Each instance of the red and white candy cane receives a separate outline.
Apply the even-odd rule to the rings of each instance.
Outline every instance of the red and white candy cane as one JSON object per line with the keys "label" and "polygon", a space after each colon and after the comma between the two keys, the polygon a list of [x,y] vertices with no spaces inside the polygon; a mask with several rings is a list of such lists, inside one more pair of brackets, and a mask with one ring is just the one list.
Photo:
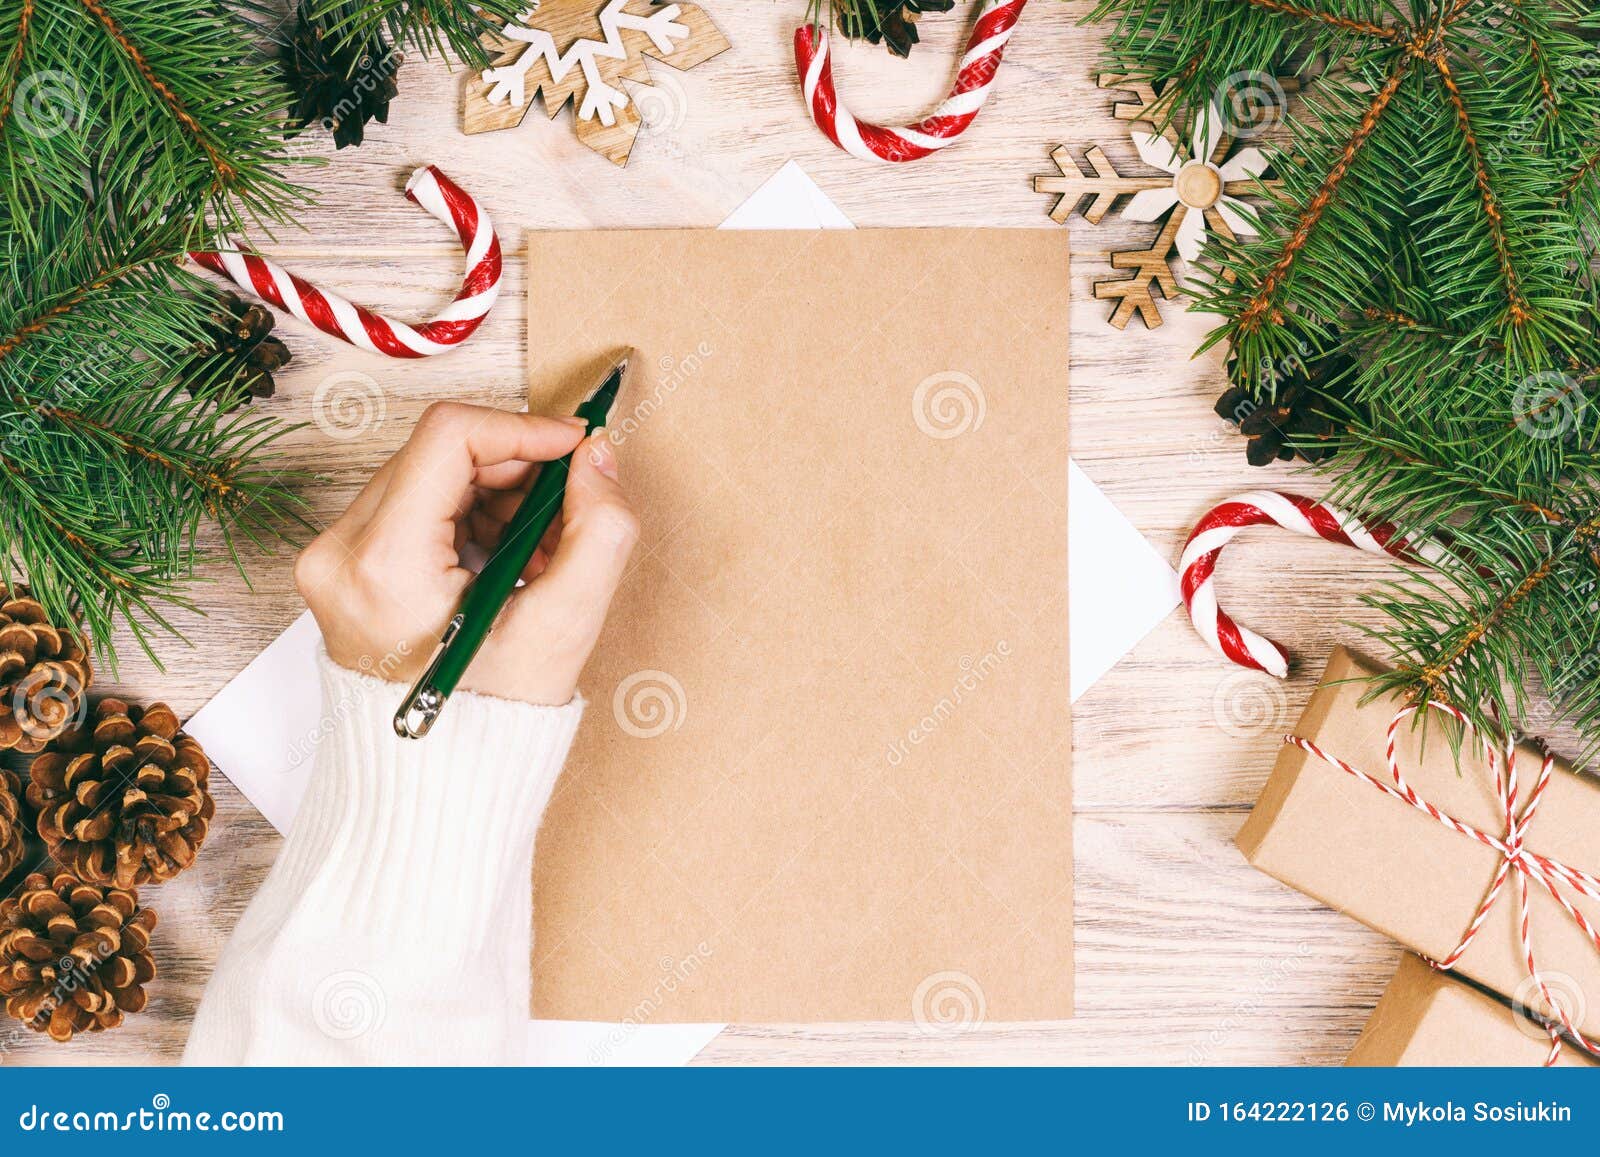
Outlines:
{"label": "red and white candy cane", "polygon": [[970,125],[990,94],[1006,45],[1028,0],[981,0],[980,13],[961,63],[952,93],[928,117],[912,125],[897,127],[880,126],[860,121],[838,101],[832,73],[828,30],[820,24],[805,24],[796,30],[794,40],[796,60],[806,104],[813,120],[838,147],[859,159],[892,162],[916,160],[951,144]]}
{"label": "red and white candy cane", "polygon": [[1600,901],[1600,878],[1533,850],[1526,840],[1552,774],[1555,758],[1544,752],[1540,772],[1519,810],[1518,751],[1514,735],[1505,740],[1503,750],[1490,736],[1479,733],[1463,712],[1451,705],[1431,701],[1426,706],[1455,718],[1468,734],[1479,735],[1492,774],[1503,835],[1496,835],[1459,820],[1422,797],[1403,776],[1397,753],[1397,734],[1403,722],[1421,709],[1415,705],[1400,708],[1388,726],[1386,747],[1387,780],[1362,771],[1299,735],[1288,735],[1283,742],[1296,747],[1426,815],[1448,829],[1493,849],[1500,857],[1498,869],[1454,950],[1432,963],[1439,970],[1450,970],[1461,960],[1490,915],[1509,880],[1513,883],[1517,914],[1515,919],[1524,967],[1544,1003],[1543,1013],[1553,1043],[1545,1064],[1554,1064],[1560,1053],[1563,1036],[1593,1055],[1600,1056],[1600,1047],[1584,1035],[1569,1004],[1551,989],[1551,979],[1557,975],[1540,972],[1534,950],[1530,900],[1530,883],[1549,895],[1595,949],[1600,952],[1600,930],[1575,904],[1574,896]]}
{"label": "red and white candy cane", "polygon": [[417,169],[406,183],[405,195],[436,218],[453,227],[466,250],[466,273],[461,289],[451,304],[433,319],[414,326],[382,316],[307,281],[263,257],[234,250],[189,252],[189,258],[325,333],[364,349],[398,358],[414,358],[444,353],[467,339],[481,323],[498,297],[502,274],[502,250],[487,213],[474,198],[432,165]]}
{"label": "red and white candy cane", "polygon": [[1194,528],[1182,554],[1179,567],[1182,596],[1196,630],[1215,651],[1236,664],[1281,678],[1287,677],[1288,655],[1278,644],[1236,623],[1218,604],[1214,586],[1214,571],[1223,548],[1244,529],[1255,526],[1276,525],[1307,537],[1313,537],[1410,562],[1437,562],[1443,553],[1438,543],[1408,543],[1389,523],[1368,524],[1330,504],[1297,495],[1268,491],[1255,491],[1236,496],[1208,511]]}

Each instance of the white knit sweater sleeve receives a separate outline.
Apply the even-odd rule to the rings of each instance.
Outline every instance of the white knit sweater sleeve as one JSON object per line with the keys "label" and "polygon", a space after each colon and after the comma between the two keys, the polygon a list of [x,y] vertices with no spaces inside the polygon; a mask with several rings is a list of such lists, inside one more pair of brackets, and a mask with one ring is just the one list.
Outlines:
{"label": "white knit sweater sleeve", "polygon": [[463,692],[454,695],[430,735],[422,741],[398,739],[390,722],[405,688],[339,666],[319,655],[327,732],[318,747],[312,781],[276,863],[230,939],[203,996],[184,1056],[185,1064],[521,1064],[530,997],[531,873],[535,833],[583,712],[581,699],[561,708],[540,707]]}

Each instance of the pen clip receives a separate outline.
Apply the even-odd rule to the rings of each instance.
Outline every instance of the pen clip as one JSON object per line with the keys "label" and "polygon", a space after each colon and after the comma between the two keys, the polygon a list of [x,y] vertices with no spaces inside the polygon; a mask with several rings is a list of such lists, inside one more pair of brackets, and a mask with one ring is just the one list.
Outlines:
{"label": "pen clip", "polygon": [[449,622],[427,666],[412,687],[394,717],[393,723],[396,734],[402,738],[419,739],[427,735],[449,696],[432,685],[450,643],[463,625],[464,615],[458,612]]}

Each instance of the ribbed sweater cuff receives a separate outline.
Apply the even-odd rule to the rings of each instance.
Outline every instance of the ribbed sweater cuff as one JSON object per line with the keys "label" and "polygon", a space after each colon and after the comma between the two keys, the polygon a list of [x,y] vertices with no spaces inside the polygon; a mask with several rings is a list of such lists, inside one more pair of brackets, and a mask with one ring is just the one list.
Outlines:
{"label": "ribbed sweater cuff", "polygon": [[292,830],[279,871],[307,883],[334,870],[348,883],[346,919],[383,928],[398,915],[475,943],[494,922],[506,888],[527,889],[533,841],[544,810],[582,716],[582,699],[553,709],[467,692],[453,694],[427,738],[403,740],[394,733],[392,719],[406,688],[338,665],[322,650],[319,661],[326,718],[335,722],[324,738],[313,783]]}

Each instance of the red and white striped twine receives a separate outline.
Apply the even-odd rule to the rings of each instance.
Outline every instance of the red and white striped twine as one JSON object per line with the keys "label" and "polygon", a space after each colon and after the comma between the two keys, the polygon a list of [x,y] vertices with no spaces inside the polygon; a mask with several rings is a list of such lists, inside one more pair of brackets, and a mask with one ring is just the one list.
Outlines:
{"label": "red and white striped twine", "polygon": [[1600,878],[1533,851],[1526,843],[1529,828],[1537,812],[1554,767],[1554,757],[1546,752],[1537,779],[1522,808],[1518,809],[1517,747],[1515,737],[1507,737],[1502,754],[1490,737],[1481,735],[1461,711],[1447,704],[1429,702],[1428,706],[1458,720],[1468,733],[1479,737],[1488,760],[1504,822],[1504,835],[1497,837],[1456,819],[1419,796],[1403,776],[1396,751],[1398,730],[1404,721],[1418,712],[1416,704],[1402,708],[1388,726],[1386,749],[1390,783],[1363,772],[1299,735],[1286,735],[1285,741],[1431,817],[1446,828],[1495,850],[1501,857],[1498,869],[1456,948],[1432,965],[1446,971],[1456,966],[1479,932],[1509,879],[1514,881],[1518,906],[1517,928],[1525,967],[1545,1002],[1553,1046],[1545,1064],[1556,1063],[1563,1036],[1591,1054],[1600,1057],[1600,1046],[1585,1038],[1568,1007],[1554,995],[1536,963],[1531,933],[1530,880],[1550,895],[1600,952],[1600,932],[1574,904],[1569,892],[1600,901]]}
{"label": "red and white striped twine", "polygon": [[859,159],[892,162],[912,161],[949,146],[970,125],[989,96],[1006,47],[1027,0],[984,0],[950,94],[928,117],[912,125],[897,127],[881,126],[861,121],[839,102],[834,86],[828,28],[808,23],[796,29],[794,40],[796,61],[807,109],[818,127],[840,148]]}
{"label": "red and white striped twine", "polygon": [[1443,550],[1432,542],[1411,543],[1399,536],[1394,526],[1386,523],[1369,524],[1331,504],[1297,495],[1270,491],[1253,491],[1236,496],[1209,510],[1196,525],[1186,544],[1179,565],[1182,596],[1196,630],[1212,649],[1236,664],[1283,678],[1287,675],[1289,656],[1280,645],[1240,625],[1218,606],[1213,577],[1222,549],[1243,530],[1252,526],[1275,525],[1307,537],[1319,538],[1367,552],[1413,562],[1437,562]]}
{"label": "red and white striped twine", "polygon": [[477,329],[498,297],[502,274],[502,254],[492,223],[480,203],[432,165],[417,169],[406,184],[405,196],[454,229],[466,250],[466,272],[462,286],[451,305],[433,319],[414,326],[383,316],[313,284],[258,255],[232,250],[189,252],[189,258],[323,332],[363,349],[398,358],[413,358],[440,354],[462,343]]}

